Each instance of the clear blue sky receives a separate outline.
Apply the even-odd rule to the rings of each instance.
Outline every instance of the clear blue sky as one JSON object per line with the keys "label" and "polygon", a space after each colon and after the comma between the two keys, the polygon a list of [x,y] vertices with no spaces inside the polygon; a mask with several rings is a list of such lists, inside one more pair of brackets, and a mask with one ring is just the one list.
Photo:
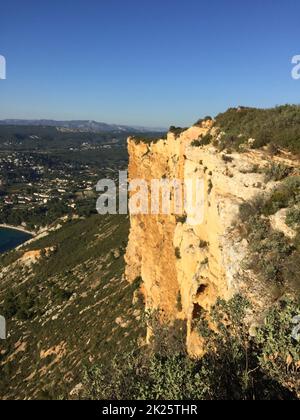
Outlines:
{"label": "clear blue sky", "polygon": [[300,0],[205,0],[12,0],[1,2],[0,17],[0,54],[7,58],[7,81],[0,80],[0,118],[94,119],[100,121],[153,126],[188,125],[201,116],[218,113],[231,106],[244,105],[267,107],[283,103],[300,103],[300,82],[291,78],[292,56],[300,53]]}

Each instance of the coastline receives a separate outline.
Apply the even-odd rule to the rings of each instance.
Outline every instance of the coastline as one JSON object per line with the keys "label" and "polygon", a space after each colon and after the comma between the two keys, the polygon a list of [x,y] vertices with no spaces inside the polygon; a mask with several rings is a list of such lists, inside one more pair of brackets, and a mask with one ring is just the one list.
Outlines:
{"label": "coastline", "polygon": [[36,233],[31,231],[27,230],[21,226],[18,226],[18,227],[5,224],[0,224],[0,228],[7,229],[15,230],[31,235],[33,237],[37,236],[36,235]]}

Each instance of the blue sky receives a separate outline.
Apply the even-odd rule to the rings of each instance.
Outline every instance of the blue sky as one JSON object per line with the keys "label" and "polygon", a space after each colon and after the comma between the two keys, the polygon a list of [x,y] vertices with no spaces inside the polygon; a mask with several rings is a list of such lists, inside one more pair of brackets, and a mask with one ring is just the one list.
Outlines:
{"label": "blue sky", "polygon": [[5,56],[7,61],[7,81],[0,80],[0,118],[94,119],[100,121],[151,126],[190,125],[199,117],[209,114],[214,115],[232,106],[245,105],[266,107],[284,103],[300,103],[300,81],[291,79],[292,57],[300,52],[300,0],[243,0],[209,0],[71,0],[10,0],[1,4],[0,15],[0,54]]}

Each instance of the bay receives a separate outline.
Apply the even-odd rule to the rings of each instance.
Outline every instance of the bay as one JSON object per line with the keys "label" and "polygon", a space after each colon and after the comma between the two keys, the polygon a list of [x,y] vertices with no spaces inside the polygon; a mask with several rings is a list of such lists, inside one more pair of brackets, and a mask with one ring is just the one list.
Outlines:
{"label": "bay", "polygon": [[4,228],[0,228],[0,253],[3,253],[15,248],[28,240],[32,237],[30,234],[20,231],[14,229]]}

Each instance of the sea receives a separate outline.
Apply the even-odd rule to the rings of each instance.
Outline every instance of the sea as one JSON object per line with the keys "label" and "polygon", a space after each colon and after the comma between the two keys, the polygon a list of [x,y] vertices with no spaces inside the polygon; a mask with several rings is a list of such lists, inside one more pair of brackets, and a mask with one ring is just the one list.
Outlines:
{"label": "sea", "polygon": [[32,237],[30,234],[20,231],[14,229],[4,228],[0,228],[0,254],[6,252],[15,248],[28,240]]}

